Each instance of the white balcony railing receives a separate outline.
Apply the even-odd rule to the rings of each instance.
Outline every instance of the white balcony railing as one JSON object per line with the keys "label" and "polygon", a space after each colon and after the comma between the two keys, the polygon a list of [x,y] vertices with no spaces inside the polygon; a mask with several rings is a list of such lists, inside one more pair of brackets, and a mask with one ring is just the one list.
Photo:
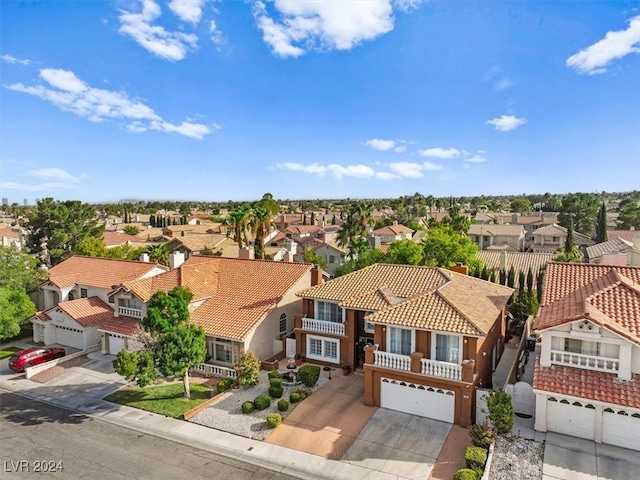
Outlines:
{"label": "white balcony railing", "polygon": [[196,366],[192,368],[192,370],[203,374],[212,376],[221,377],[237,378],[238,375],[236,371],[233,369],[221,366],[203,363]]}
{"label": "white balcony railing", "polygon": [[142,311],[143,310],[134,308],[126,307],[118,307],[118,309],[119,315],[124,316],[135,318],[142,318]]}
{"label": "white balcony railing", "polygon": [[576,367],[610,373],[618,373],[619,369],[619,359],[599,356],[552,350],[550,353],[551,355],[551,363],[556,364]]}
{"label": "white balcony railing", "polygon": [[421,359],[421,373],[426,375],[440,377],[455,380],[462,380],[462,368],[460,365],[444,362],[428,359]]}
{"label": "white balcony railing", "polygon": [[308,318],[302,318],[302,328],[305,330],[321,333],[344,336],[345,332],[344,324],[337,322],[326,321]]}
{"label": "white balcony railing", "polygon": [[395,354],[377,350],[373,353],[375,354],[375,359],[374,363],[375,365],[398,370],[411,371],[411,357],[407,355]]}

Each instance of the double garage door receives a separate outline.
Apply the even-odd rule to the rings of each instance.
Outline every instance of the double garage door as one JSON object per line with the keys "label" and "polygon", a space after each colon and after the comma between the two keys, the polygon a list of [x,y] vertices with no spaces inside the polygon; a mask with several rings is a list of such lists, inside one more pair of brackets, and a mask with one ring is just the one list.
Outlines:
{"label": "double garage door", "polygon": [[109,354],[113,355],[117,355],[124,347],[124,338],[116,336],[109,334],[108,340]]}
{"label": "double garage door", "polygon": [[381,380],[380,401],[381,407],[442,421],[452,423],[454,422],[455,402],[455,395],[453,391],[391,379],[383,377]]}
{"label": "double garage door", "polygon": [[84,335],[82,330],[75,329],[64,326],[55,325],[55,343],[66,346],[82,350],[85,348]]}
{"label": "double garage door", "polygon": [[547,400],[547,430],[591,440],[596,439],[596,429],[601,429],[601,442],[607,444],[638,450],[640,446],[640,413],[625,410],[618,407],[603,409],[601,426],[597,424],[596,406],[592,404],[559,397],[549,396]]}

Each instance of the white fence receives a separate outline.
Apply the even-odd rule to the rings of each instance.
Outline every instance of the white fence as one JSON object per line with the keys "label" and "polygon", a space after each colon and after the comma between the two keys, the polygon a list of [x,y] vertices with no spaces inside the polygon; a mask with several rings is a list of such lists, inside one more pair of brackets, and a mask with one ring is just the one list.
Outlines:
{"label": "white fence", "polygon": [[221,366],[203,363],[192,368],[192,370],[203,374],[212,376],[221,377],[237,378],[238,375],[236,371],[233,369]]}
{"label": "white fence", "polygon": [[476,388],[476,424],[481,424],[485,422],[489,425],[492,425],[488,417],[488,412],[487,399],[491,391],[487,389]]}
{"label": "white fence", "polygon": [[344,324],[338,322],[334,322],[318,320],[309,318],[302,318],[302,328],[305,330],[321,333],[336,335],[345,335]]}
{"label": "white fence", "polygon": [[382,351],[375,351],[375,360],[374,364],[383,367],[406,371],[411,371],[411,357],[406,355],[395,354]]}
{"label": "white fence", "polygon": [[421,359],[421,373],[428,375],[433,376],[456,380],[462,380],[462,367],[459,365],[427,359]]}

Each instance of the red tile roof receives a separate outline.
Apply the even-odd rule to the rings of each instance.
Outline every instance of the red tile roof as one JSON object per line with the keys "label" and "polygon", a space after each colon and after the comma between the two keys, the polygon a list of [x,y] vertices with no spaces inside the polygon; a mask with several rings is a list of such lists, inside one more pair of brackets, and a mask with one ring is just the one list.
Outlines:
{"label": "red tile roof", "polygon": [[413,230],[401,224],[393,225],[382,227],[373,231],[372,234],[375,235],[397,235],[409,233],[413,233]]}
{"label": "red tile roof", "polygon": [[98,330],[101,331],[110,332],[131,337],[136,335],[140,328],[139,324],[140,320],[135,318],[125,317],[119,316],[121,317],[115,317],[104,322],[99,326]]}
{"label": "red tile roof", "polygon": [[166,267],[157,264],[134,261],[118,260],[78,256],[74,256],[49,269],[49,281],[59,287],[69,287],[77,284],[109,289],[114,285],[139,278],[150,272],[156,267],[167,269]]}
{"label": "red tile roof", "polygon": [[123,244],[127,242],[139,243],[143,240],[140,237],[131,235],[125,233],[109,231],[105,231],[103,235],[103,240],[107,246],[114,245],[119,245]]}
{"label": "red tile roof", "polygon": [[92,326],[101,324],[104,322],[114,319],[114,312],[112,308],[97,297],[89,297],[60,303],[54,308],[58,308],[74,319],[77,323],[86,328]]}
{"label": "red tile roof", "polygon": [[629,242],[633,243],[635,237],[640,235],[640,230],[607,230],[607,240],[611,240],[615,238],[621,238]]}
{"label": "red tile roof", "polygon": [[629,381],[619,380],[615,374],[557,365],[549,367],[540,367],[538,358],[536,358],[533,389],[566,395],[635,408],[640,408],[640,375],[634,374]]}

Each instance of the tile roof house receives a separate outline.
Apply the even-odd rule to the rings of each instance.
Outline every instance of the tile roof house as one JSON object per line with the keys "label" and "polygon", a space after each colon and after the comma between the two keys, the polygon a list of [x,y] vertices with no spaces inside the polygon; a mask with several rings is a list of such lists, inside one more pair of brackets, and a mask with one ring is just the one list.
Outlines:
{"label": "tile roof house", "polygon": [[612,229],[607,231],[607,239],[610,240],[617,238],[620,238],[629,242],[633,242],[636,236],[640,235],[640,231],[636,230],[616,230]]}
{"label": "tile roof house", "polygon": [[[567,228],[556,224],[552,224],[540,228],[533,232],[534,240],[530,250],[536,253],[555,253],[558,248],[563,247],[567,237]],[[586,248],[596,243],[590,237],[575,231],[573,233],[573,243],[584,253]]]}
{"label": "tile roof house", "polygon": [[34,342],[47,345],[56,344],[74,348],[83,349],[100,343],[99,327],[114,317],[114,305],[111,304],[109,294],[114,285],[129,281],[153,277],[167,271],[167,267],[157,264],[133,261],[74,256],[49,269],[49,279],[41,285],[39,303],[42,309],[31,318]]}
{"label": "tile roof house", "polygon": [[521,225],[480,224],[471,224],[467,234],[472,242],[479,246],[480,249],[483,250],[500,246],[505,246],[512,251],[524,251],[526,229]]}
{"label": "tile roof house", "polygon": [[594,263],[606,265],[640,266],[640,233],[638,233],[632,243],[620,237],[615,237],[609,240],[586,248],[586,254],[589,263]]}
{"label": "tile roof house", "polygon": [[372,231],[371,235],[375,237],[380,237],[380,244],[391,243],[398,240],[411,239],[415,231],[405,226],[400,224],[396,222],[392,225],[386,226]]}
{"label": "tile roof house", "polygon": [[166,245],[170,253],[180,252],[184,254],[186,260],[194,255],[199,255],[206,247],[215,253],[217,253],[226,248],[235,244],[233,239],[223,234],[196,234],[190,235],[188,234],[183,236],[178,236],[168,241]]}
{"label": "tile roof house", "polygon": [[541,431],[552,431],[636,450],[640,449],[640,267],[634,267],[550,262],[546,269],[541,307],[535,319],[534,328],[541,333],[542,348],[534,372],[533,390],[536,396],[535,429]]}
{"label": "tile roof house", "polygon": [[122,348],[120,342],[110,340],[132,334],[134,330],[128,331],[129,320],[125,318],[125,325],[118,325],[118,317],[122,314],[140,319],[146,316],[146,304],[155,292],[162,291],[168,292],[177,286],[188,287],[194,295],[190,307],[190,321],[203,327],[207,338],[207,347],[211,364],[228,367],[237,361],[242,350],[251,350],[262,360],[282,352],[282,338],[293,331],[295,314],[301,310],[301,300],[295,295],[296,291],[310,287],[313,281],[320,281],[319,271],[311,264],[200,256],[194,256],[170,271],[154,277],[124,282],[110,293],[117,312],[115,322],[101,328],[105,335],[102,350],[106,353],[114,353],[111,347]]}
{"label": "tile roof house", "polygon": [[376,264],[299,292],[298,296],[303,297],[303,315],[296,318],[296,348],[308,360],[331,366],[347,363],[354,366],[362,358],[358,346],[371,345],[364,349],[365,403],[467,426],[473,419],[473,393],[476,386],[490,386],[491,374],[503,350],[505,329],[505,307],[513,289],[440,268],[399,265]]}

